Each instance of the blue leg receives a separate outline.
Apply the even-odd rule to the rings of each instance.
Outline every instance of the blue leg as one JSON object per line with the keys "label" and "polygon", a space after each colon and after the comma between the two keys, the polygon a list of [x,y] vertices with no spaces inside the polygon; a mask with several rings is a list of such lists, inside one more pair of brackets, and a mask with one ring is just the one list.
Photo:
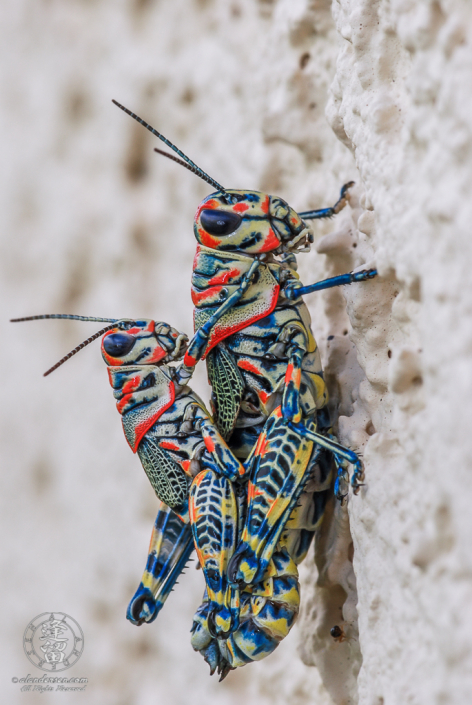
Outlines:
{"label": "blue leg", "polygon": [[211,330],[227,311],[234,307],[242,297],[249,285],[254,273],[260,265],[260,260],[254,260],[251,266],[237,290],[228,298],[206,322],[204,325],[199,328],[190,342],[183,364],[177,369],[177,378],[180,384],[186,384],[189,378],[192,376],[194,368],[205,352]]}
{"label": "blue leg", "polygon": [[355,494],[358,494],[364,478],[364,474],[361,462],[357,454],[341,445],[330,437],[309,430],[302,424],[289,422],[288,426],[302,437],[313,441],[322,447],[332,452],[337,466],[337,476],[335,486],[335,492],[338,499],[343,500],[345,496],[341,490],[341,485],[348,480],[347,470],[345,468],[346,461],[355,467],[351,480],[351,485]]}
{"label": "blue leg", "polygon": [[138,627],[145,622],[149,623],[155,620],[185,567],[194,549],[192,533],[190,525],[185,523],[172,511],[166,505],[162,504],[155,521],[146,567],[140,584],[128,607],[126,618]]}
{"label": "blue leg", "polygon": [[286,298],[293,300],[301,296],[318,291],[342,285],[348,285],[357,282],[362,282],[374,278],[378,273],[376,269],[368,269],[355,272],[348,273],[327,279],[308,286],[299,286],[294,280],[289,281],[283,292]]}
{"label": "blue leg", "polygon": [[298,213],[303,220],[329,218],[340,212],[346,204],[346,194],[349,188],[354,185],[353,180],[344,185],[341,190],[339,199],[333,207],[302,212]]}

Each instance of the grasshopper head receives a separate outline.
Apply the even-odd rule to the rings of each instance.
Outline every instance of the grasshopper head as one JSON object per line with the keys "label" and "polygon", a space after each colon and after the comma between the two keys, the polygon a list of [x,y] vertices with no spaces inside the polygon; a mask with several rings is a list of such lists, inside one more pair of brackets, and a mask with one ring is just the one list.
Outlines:
{"label": "grasshopper head", "polygon": [[227,190],[223,193],[219,192],[210,195],[200,204],[195,217],[194,230],[197,241],[201,244],[212,249],[227,251],[236,251],[250,254],[275,253],[292,250],[301,246],[306,247],[311,240],[307,227],[298,214],[281,198],[256,191]]}
{"label": "grasshopper head", "polygon": [[116,326],[103,336],[101,348],[103,358],[108,366],[137,365],[148,365],[164,364],[182,358],[186,351],[188,338],[172,327],[165,323],[146,319],[133,320],[129,319],[122,319],[116,322]]}

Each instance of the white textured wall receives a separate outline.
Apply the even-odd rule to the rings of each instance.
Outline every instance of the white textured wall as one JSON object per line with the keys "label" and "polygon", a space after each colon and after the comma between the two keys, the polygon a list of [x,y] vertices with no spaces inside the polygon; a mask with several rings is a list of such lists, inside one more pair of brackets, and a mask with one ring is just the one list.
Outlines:
{"label": "white textured wall", "polygon": [[[472,417],[472,239],[470,234],[472,167],[472,5],[464,0],[277,0],[71,1],[8,0],[2,4],[1,80],[2,340],[2,514],[3,636],[0,689],[2,702],[67,703],[85,698],[92,705],[259,703],[398,705],[445,705],[470,702],[472,689],[471,427]],[[194,176],[153,154],[154,138],[111,105],[113,96],[149,120],[225,186],[268,189],[301,210],[333,203],[342,182],[356,179],[350,206],[333,221],[315,226],[316,251],[299,257],[305,283],[375,261],[382,279],[309,298],[343,442],[364,452],[367,486],[343,509],[332,504],[315,552],[303,565],[303,611],[300,623],[272,657],[231,674],[222,685],[207,676],[207,664],[190,650],[188,629],[200,596],[201,575],[190,569],[155,624],[137,629],[124,620],[126,605],[140,579],[156,504],[143,472],[126,445],[96,343],[44,381],[40,373],[97,328],[92,324],[47,321],[14,326],[6,322],[10,316],[54,312],[104,316],[150,316],[191,332],[189,282],[193,250],[192,215],[208,187]],[[46,610],[65,610],[79,621],[86,635],[85,653],[73,673],[91,679],[85,695],[19,693],[10,678],[34,671],[22,652],[22,633],[30,618]],[[335,644],[328,629],[342,622],[349,640]],[[207,396],[203,372],[194,385]]]}

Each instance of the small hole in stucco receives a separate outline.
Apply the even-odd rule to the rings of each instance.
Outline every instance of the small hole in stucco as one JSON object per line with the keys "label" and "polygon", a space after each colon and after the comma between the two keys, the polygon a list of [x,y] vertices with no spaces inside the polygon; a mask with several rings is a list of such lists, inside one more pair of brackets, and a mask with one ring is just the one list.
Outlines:
{"label": "small hole in stucco", "polygon": [[300,58],[299,65],[301,69],[304,69],[308,63],[311,57],[310,58],[310,53],[306,52],[302,54]]}

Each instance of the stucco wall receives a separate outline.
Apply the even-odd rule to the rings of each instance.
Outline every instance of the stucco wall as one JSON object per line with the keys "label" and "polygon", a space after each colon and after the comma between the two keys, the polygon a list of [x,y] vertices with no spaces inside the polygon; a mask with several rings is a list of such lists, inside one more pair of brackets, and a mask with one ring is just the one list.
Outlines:
{"label": "stucco wall", "polygon": [[[464,0],[339,0],[242,0],[49,2],[10,0],[2,5],[1,79],[2,344],[3,622],[1,701],[70,702],[86,697],[90,705],[256,703],[399,705],[467,703],[472,691],[472,581],[470,492],[472,397],[471,170],[472,5]],[[102,316],[150,316],[191,332],[189,282],[194,246],[191,218],[208,187],[188,172],[153,154],[154,139],[110,104],[115,97],[150,121],[225,186],[262,189],[279,195],[299,210],[333,204],[342,182],[356,180],[349,206],[335,220],[314,226],[315,248],[299,260],[305,284],[367,263],[379,266],[379,280],[307,297],[344,443],[363,452],[367,485],[343,508],[333,502],[316,547],[303,566],[303,609],[299,624],[271,658],[233,673],[220,685],[189,645],[189,626],[202,589],[201,575],[190,568],[155,624],[137,629],[124,620],[125,610],[143,569],[156,502],[142,470],[126,445],[96,343],[44,381],[42,372],[97,328],[92,324],[48,321],[12,326],[6,319],[16,315],[63,312]],[[35,672],[23,653],[22,636],[29,619],[46,610],[64,610],[80,622],[87,646],[74,674],[90,678],[86,693],[22,694],[10,679]],[[328,629],[342,622],[348,639],[335,643]],[[193,386],[208,398],[203,369]]]}

